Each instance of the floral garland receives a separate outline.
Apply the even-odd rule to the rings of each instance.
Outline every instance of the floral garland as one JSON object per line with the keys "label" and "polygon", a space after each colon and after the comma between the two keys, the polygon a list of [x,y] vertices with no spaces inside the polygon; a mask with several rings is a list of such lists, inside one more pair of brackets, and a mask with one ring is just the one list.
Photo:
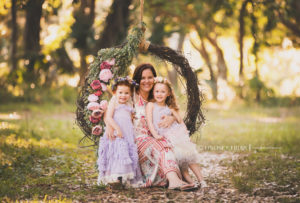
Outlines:
{"label": "floral garland", "polygon": [[[132,30],[132,34],[127,37],[127,41],[122,47],[118,48],[113,48],[101,49],[98,53],[94,60],[89,67],[89,72],[82,90],[81,91],[81,95],[83,98],[84,105],[84,109],[77,113],[77,120],[80,120],[81,123],[78,123],[84,133],[86,137],[90,138],[93,142],[98,142],[100,137],[104,134],[104,125],[103,116],[108,104],[107,100],[110,96],[107,92],[111,80],[120,76],[124,76],[128,74],[128,67],[131,63],[134,56],[138,54],[139,45],[143,36],[143,30],[139,27],[137,27]],[[88,128],[82,128],[82,123],[86,124]]]}

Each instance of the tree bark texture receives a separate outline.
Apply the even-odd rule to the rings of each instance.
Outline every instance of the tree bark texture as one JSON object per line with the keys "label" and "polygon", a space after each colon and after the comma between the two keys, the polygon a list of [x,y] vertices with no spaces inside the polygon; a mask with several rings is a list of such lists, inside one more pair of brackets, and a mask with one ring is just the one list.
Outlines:
{"label": "tree bark texture", "polygon": [[243,73],[244,71],[244,67],[243,62],[244,56],[243,49],[244,47],[243,40],[245,33],[245,25],[244,18],[246,14],[247,10],[246,9],[247,4],[252,0],[245,0],[242,4],[240,11],[239,18],[239,46],[240,58],[240,62],[239,77],[240,83],[243,83],[244,77]]}
{"label": "tree bark texture", "polygon": [[93,38],[92,33],[92,27],[94,23],[95,15],[95,0],[81,0],[80,3],[79,7],[75,10],[74,11],[74,16],[76,21],[72,27],[73,31],[72,35],[73,35],[76,41],[75,42],[75,47],[78,48],[80,55],[80,68],[79,72],[80,78],[79,85],[83,85],[84,83],[85,74],[86,74],[88,68],[87,66],[86,57],[91,49],[88,43],[88,39],[89,37]]}
{"label": "tree bark texture", "polygon": [[[168,70],[168,76],[170,80],[170,81],[174,86],[175,89],[179,88],[178,87],[178,74],[176,70],[179,68],[174,67],[175,66],[177,66],[173,64],[173,66],[174,68],[172,70]],[[177,47],[177,51],[182,52],[184,40],[185,38],[185,34],[184,32],[180,32],[179,35],[178,43]]]}
{"label": "tree bark texture", "polygon": [[17,51],[17,15],[16,0],[12,0],[11,2],[12,4],[11,10],[12,20],[12,36],[11,41],[12,45],[11,52],[11,62],[12,66],[11,67],[11,72],[15,72],[17,69],[17,59],[16,55]]}
{"label": "tree bark texture", "polygon": [[100,38],[97,43],[96,50],[97,51],[102,48],[106,48],[118,45],[126,38],[127,32],[129,25],[129,8],[128,8],[132,2],[132,0],[114,0],[114,1],[111,7],[110,12],[106,18],[106,24]]}
{"label": "tree bark texture", "polygon": [[201,45],[200,47],[196,46],[193,42],[191,42],[193,47],[198,51],[204,60],[209,70],[210,74],[210,79],[211,83],[210,85],[212,89],[213,100],[217,100],[218,91],[217,86],[217,78],[214,73],[210,56],[208,52],[207,51],[205,44],[204,39],[199,35],[201,41]]}
{"label": "tree bark texture", "polygon": [[23,76],[26,78],[24,78],[27,82],[31,82],[35,81],[36,77],[37,77],[35,72],[34,74],[34,66],[36,61],[39,57],[40,47],[40,32],[41,28],[40,26],[40,22],[42,15],[42,6],[44,2],[44,0],[28,0],[26,6],[26,19],[24,36],[25,50],[24,48],[25,53],[25,57],[28,61],[26,74]]}
{"label": "tree bark texture", "polygon": [[207,38],[209,41],[214,47],[216,51],[217,57],[218,76],[226,81],[227,81],[227,73],[228,71],[226,63],[224,57],[223,51],[220,47],[217,42],[217,38],[214,38],[208,35]]}

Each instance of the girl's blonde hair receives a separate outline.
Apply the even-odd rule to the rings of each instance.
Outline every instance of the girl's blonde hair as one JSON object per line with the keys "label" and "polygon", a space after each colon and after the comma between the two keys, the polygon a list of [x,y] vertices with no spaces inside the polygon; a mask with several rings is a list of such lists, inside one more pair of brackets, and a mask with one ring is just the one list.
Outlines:
{"label": "girl's blonde hair", "polygon": [[177,104],[176,98],[172,87],[171,88],[171,84],[166,78],[160,77],[155,77],[154,79],[154,83],[153,90],[155,86],[155,85],[159,83],[161,84],[165,84],[168,88],[169,92],[170,95],[167,97],[165,102],[169,108],[171,108],[177,111],[179,110],[179,108]]}

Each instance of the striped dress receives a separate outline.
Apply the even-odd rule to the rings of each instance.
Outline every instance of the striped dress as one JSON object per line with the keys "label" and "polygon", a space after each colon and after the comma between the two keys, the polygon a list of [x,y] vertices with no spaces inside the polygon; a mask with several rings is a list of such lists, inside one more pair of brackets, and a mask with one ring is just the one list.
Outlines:
{"label": "striped dress", "polygon": [[135,111],[136,113],[134,123],[135,139],[138,149],[139,160],[140,166],[146,186],[146,187],[155,186],[163,186],[167,184],[166,174],[172,171],[176,172],[181,179],[181,174],[178,166],[173,152],[170,146],[167,141],[163,140],[160,141],[155,139],[151,134],[146,122],[145,107],[147,102],[143,100],[141,96],[137,95],[135,103]]}

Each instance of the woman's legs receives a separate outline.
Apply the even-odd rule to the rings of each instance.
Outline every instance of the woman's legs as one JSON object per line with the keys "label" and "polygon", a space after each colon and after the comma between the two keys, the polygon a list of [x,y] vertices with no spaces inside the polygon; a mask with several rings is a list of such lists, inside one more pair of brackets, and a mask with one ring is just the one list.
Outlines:
{"label": "woman's legs", "polygon": [[187,183],[181,180],[178,176],[176,172],[172,171],[171,171],[167,173],[166,176],[168,180],[169,184],[169,188],[172,188],[179,187],[185,184],[186,185]]}

